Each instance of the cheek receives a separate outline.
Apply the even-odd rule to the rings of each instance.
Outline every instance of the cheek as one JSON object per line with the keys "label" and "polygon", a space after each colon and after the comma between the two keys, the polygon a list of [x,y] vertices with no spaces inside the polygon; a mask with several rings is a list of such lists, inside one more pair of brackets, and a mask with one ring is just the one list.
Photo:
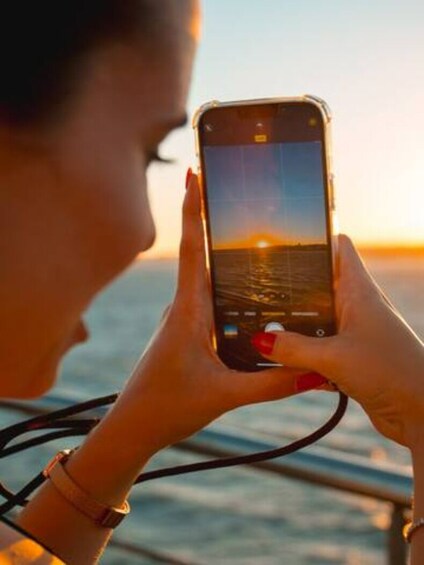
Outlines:
{"label": "cheek", "polygon": [[153,245],[156,233],[147,190],[147,182],[144,165],[143,167],[135,167],[132,172],[130,169],[123,171],[123,176],[119,182],[115,183],[111,189],[113,193],[113,200],[115,204],[115,213],[110,225],[111,229],[110,235],[112,240],[119,241],[122,248],[127,248],[129,254],[133,256],[148,249]]}
{"label": "cheek", "polygon": [[110,185],[111,197],[107,203],[103,201],[103,217],[99,220],[103,227],[102,241],[99,242],[99,253],[105,260],[105,254],[112,261],[111,271],[121,270],[131,263],[139,253],[148,249],[153,245],[155,238],[155,227],[147,194],[146,178],[140,179],[138,175],[132,176],[127,174],[122,177],[121,182]]}
{"label": "cheek", "polygon": [[80,187],[86,186],[86,190],[80,190],[79,217],[87,235],[86,245],[91,247],[88,252],[97,265],[110,272],[111,277],[129,264],[140,252],[152,246],[155,238],[155,229],[147,194],[147,185],[144,160],[136,151],[128,151],[126,155],[117,152],[107,161],[100,159],[87,170],[77,182]]}

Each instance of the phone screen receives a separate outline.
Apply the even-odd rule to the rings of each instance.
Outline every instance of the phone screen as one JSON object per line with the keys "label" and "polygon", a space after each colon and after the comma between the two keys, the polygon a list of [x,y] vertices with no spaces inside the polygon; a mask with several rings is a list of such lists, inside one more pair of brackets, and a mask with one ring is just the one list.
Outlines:
{"label": "phone screen", "polygon": [[261,356],[251,344],[251,336],[258,331],[288,330],[322,338],[335,333],[331,236],[323,118],[319,109],[311,103],[282,103],[251,106],[218,107],[205,112],[200,119],[199,128],[204,195],[215,321],[215,335],[218,354],[228,367],[241,370],[258,370],[273,364]]}

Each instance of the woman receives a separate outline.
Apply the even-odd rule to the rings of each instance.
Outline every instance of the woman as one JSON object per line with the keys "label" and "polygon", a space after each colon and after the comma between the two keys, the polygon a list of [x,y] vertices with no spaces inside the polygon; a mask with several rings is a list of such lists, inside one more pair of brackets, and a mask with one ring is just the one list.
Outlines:
{"label": "woman", "polygon": [[[0,334],[0,396],[26,399],[41,395],[54,384],[61,358],[72,345],[88,338],[81,316],[97,293],[154,241],[154,229],[146,193],[146,167],[157,155],[157,146],[170,130],[185,121],[185,105],[200,21],[196,0],[69,1],[28,3],[23,10],[13,2],[2,8],[2,84],[0,88],[0,155],[2,264]],[[197,178],[189,174],[184,205],[179,275],[175,299],[113,408],[66,463],[59,463],[84,500],[71,504],[59,485],[48,479],[17,519],[17,525],[67,563],[93,563],[99,558],[113,530],[86,515],[84,504],[93,499],[106,508],[124,509],[124,502],[137,475],[156,451],[197,431],[223,413],[240,405],[282,398],[313,387],[326,387],[326,377],[362,405],[379,432],[411,449],[415,472],[415,520],[424,517],[424,347],[371,279],[347,237],[340,237],[340,275],[337,285],[337,303],[340,335],[319,340],[289,333],[258,334],[253,341],[263,354],[290,367],[249,374],[231,372],[216,358],[210,342],[211,308],[206,278]],[[414,564],[424,553],[424,529],[417,526],[411,539]],[[13,560],[10,539],[14,534],[10,524],[2,523],[0,533],[3,551]],[[22,552],[20,562],[36,562]]]}

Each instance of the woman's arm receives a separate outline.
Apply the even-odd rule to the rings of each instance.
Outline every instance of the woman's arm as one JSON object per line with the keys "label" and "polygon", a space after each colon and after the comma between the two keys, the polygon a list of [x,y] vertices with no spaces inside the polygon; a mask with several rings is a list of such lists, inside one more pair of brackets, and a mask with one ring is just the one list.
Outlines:
{"label": "woman's arm", "polygon": [[[140,443],[138,450],[127,445],[121,434],[121,428],[115,425],[114,417],[110,412],[111,417],[107,417],[93,430],[84,443],[72,456],[66,464],[66,470],[78,485],[94,498],[109,506],[120,506],[127,497],[133,483],[150,456],[149,452],[143,452],[143,436],[141,430],[139,437]],[[82,565],[95,563],[101,555],[111,535],[112,530],[99,526],[76,509],[59,493],[51,482],[47,481],[21,513],[17,521],[20,526],[29,532],[37,539],[49,546],[65,563]]]}

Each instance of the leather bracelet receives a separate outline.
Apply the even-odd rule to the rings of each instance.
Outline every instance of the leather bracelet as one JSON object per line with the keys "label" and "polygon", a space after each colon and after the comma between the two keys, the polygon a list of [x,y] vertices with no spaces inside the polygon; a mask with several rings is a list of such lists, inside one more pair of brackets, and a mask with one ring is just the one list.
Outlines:
{"label": "leather bracelet", "polygon": [[66,449],[57,453],[46,466],[43,471],[43,475],[51,480],[58,492],[80,512],[94,521],[97,525],[108,528],[115,528],[130,511],[130,505],[126,500],[120,508],[107,506],[99,502],[93,498],[78,485],[74,481],[66,471],[63,465],[69,458],[76,449],[71,450]]}
{"label": "leather bracelet", "polygon": [[403,531],[403,535],[404,539],[407,543],[411,543],[411,540],[413,535],[419,528],[424,526],[424,518],[419,518],[413,522],[409,522],[404,526]]}

